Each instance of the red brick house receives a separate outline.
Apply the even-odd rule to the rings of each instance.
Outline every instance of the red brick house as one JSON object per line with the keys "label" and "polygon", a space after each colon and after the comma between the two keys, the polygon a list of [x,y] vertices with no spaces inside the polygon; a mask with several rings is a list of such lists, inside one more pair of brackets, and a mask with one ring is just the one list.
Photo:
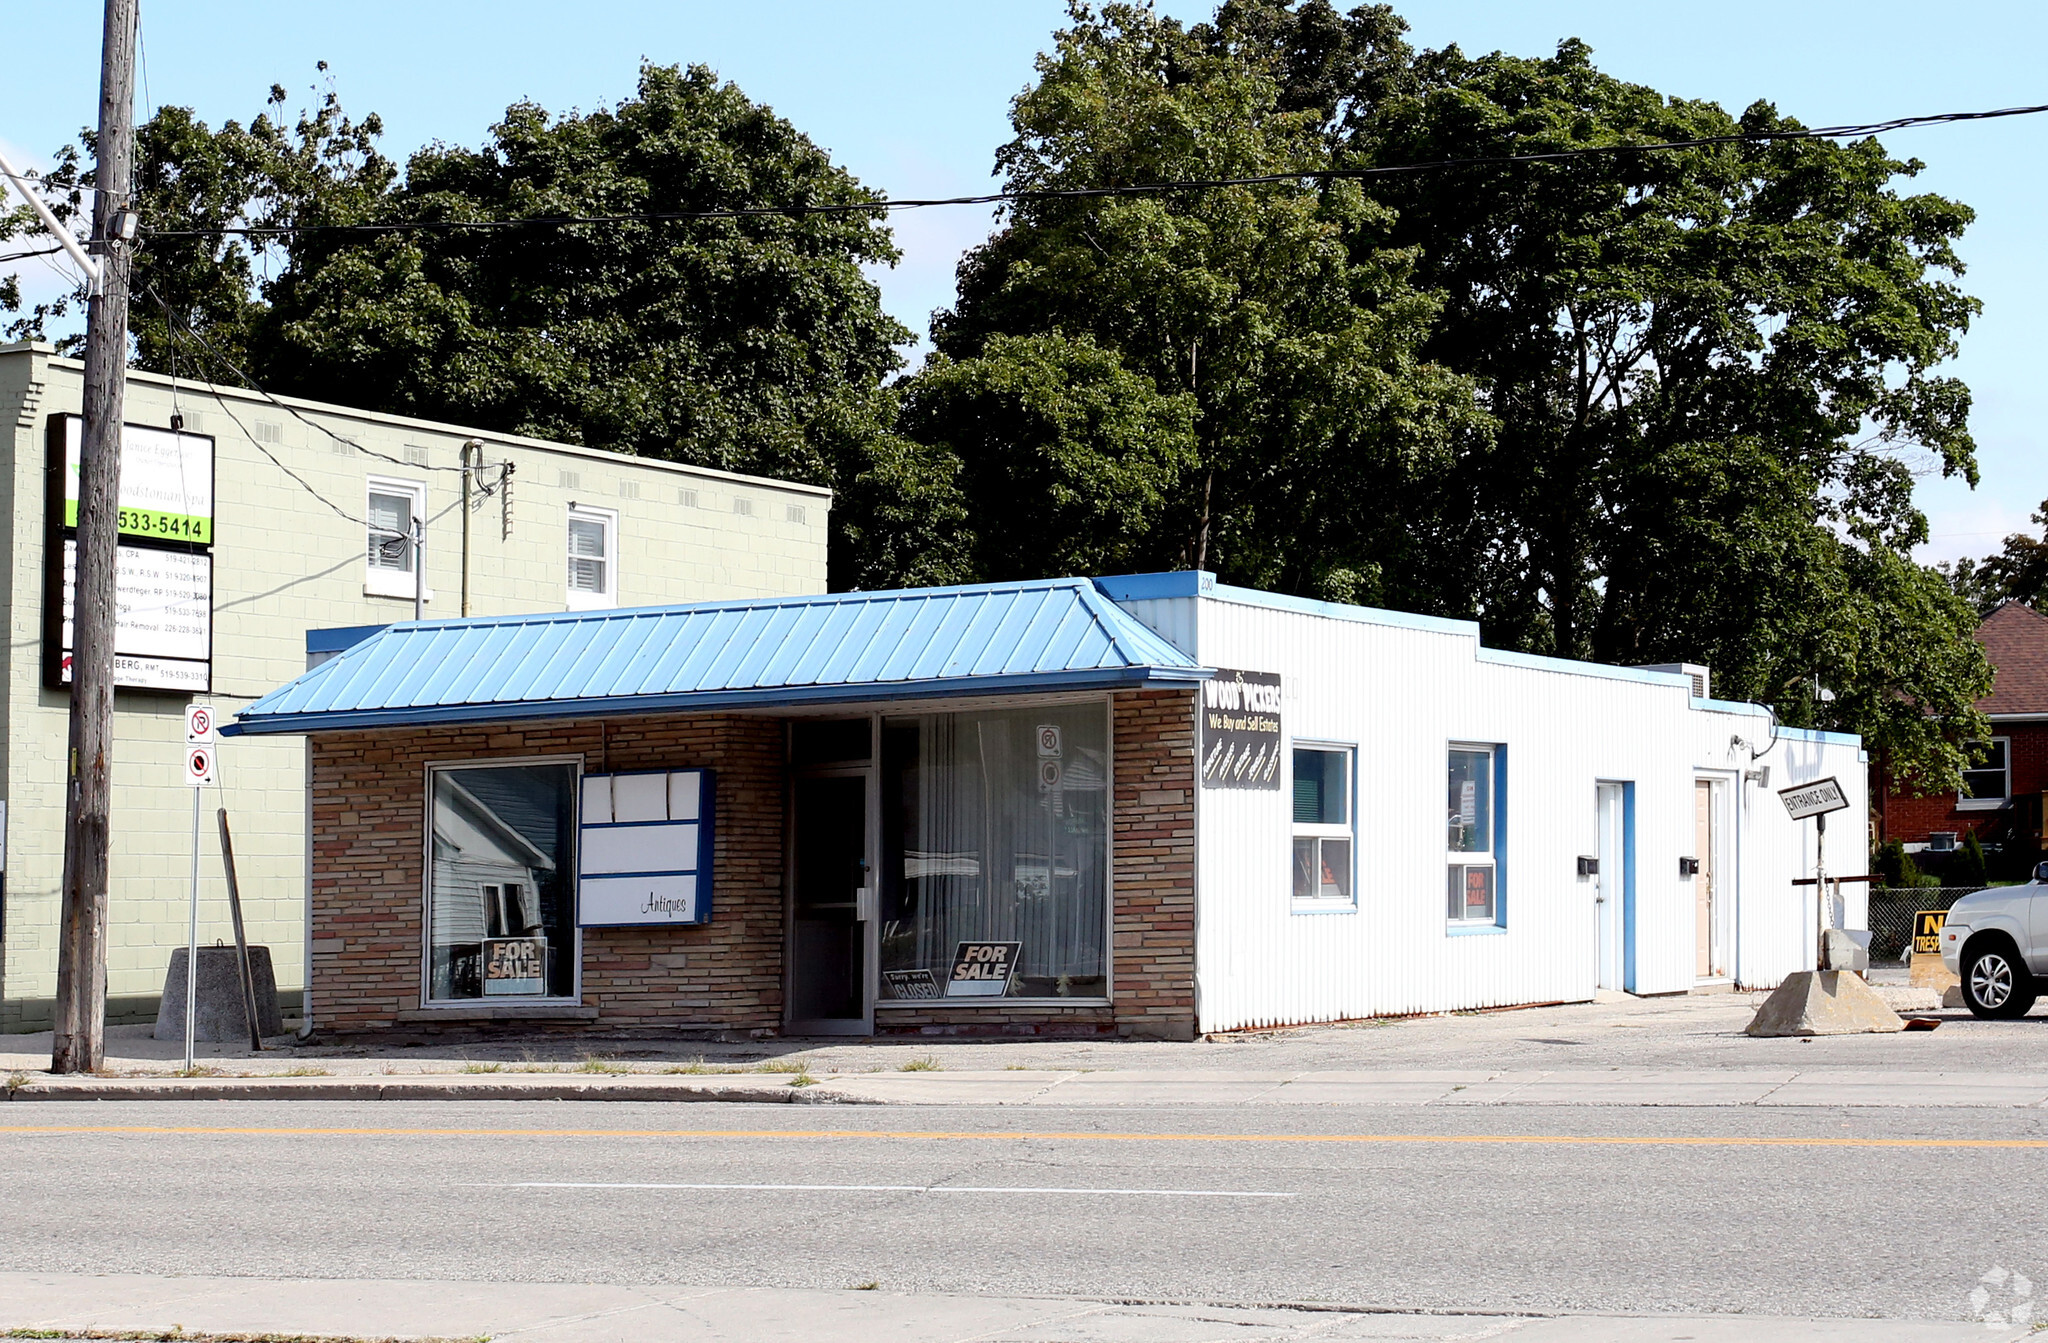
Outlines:
{"label": "red brick house", "polygon": [[2002,604],[1983,621],[1976,634],[1996,672],[1991,694],[1977,702],[1992,722],[1991,750],[1965,776],[1968,787],[1964,793],[1919,796],[1900,793],[1886,780],[1878,790],[1881,838],[1901,841],[1909,851],[1951,848],[1973,830],[1985,845],[2041,846],[2043,794],[2048,791],[2048,618],[2017,600]]}

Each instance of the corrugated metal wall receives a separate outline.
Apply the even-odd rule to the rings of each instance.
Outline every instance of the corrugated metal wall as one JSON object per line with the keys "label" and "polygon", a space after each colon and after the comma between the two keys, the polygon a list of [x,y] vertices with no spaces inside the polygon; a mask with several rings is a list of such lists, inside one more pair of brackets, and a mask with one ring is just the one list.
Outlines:
{"label": "corrugated metal wall", "polygon": [[[1685,992],[1696,985],[1694,889],[1677,860],[1694,854],[1694,777],[1724,779],[1728,835],[1723,889],[1734,897],[1732,971],[1744,986],[1769,986],[1812,961],[1812,891],[1789,884],[1811,870],[1813,826],[1788,820],[1774,790],[1833,773],[1852,801],[1828,836],[1831,870],[1862,872],[1865,777],[1854,746],[1781,739],[1759,763],[1771,765],[1769,790],[1743,781],[1752,748],[1769,743],[1767,720],[1753,713],[1694,706],[1680,679],[1617,679],[1538,659],[1480,651],[1470,626],[1390,615],[1382,622],[1282,610],[1223,598],[1189,597],[1126,602],[1136,618],[1208,665],[1282,674],[1284,732],[1294,740],[1357,748],[1356,910],[1306,912],[1291,901],[1289,791],[1204,790],[1198,801],[1198,977],[1203,1030],[1591,998],[1596,980],[1595,882],[1577,875],[1577,856],[1597,854],[1596,782],[1609,779],[1636,784],[1634,991]],[[1445,753],[1451,741],[1506,744],[1505,929],[1453,934],[1445,920]],[[1852,895],[1849,923],[1861,925],[1861,894]]]}

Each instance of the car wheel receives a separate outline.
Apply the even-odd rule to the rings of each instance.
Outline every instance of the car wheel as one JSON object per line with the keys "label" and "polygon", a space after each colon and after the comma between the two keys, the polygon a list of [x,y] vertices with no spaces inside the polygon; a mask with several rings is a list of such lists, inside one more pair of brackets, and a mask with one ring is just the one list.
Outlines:
{"label": "car wheel", "polygon": [[1963,999],[1974,1016],[1986,1019],[2009,1019],[2024,1016],[2034,1005],[2037,994],[2033,979],[2012,948],[2001,940],[1971,950],[1966,958],[1961,975]]}

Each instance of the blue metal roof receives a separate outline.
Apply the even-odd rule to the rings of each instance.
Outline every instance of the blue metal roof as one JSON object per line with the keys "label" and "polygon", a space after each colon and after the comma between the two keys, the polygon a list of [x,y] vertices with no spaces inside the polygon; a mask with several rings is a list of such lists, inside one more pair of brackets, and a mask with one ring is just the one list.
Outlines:
{"label": "blue metal roof", "polygon": [[393,624],[244,708],[222,735],[285,733],[392,726],[809,704],[1109,687],[1206,679],[1211,673],[1154,634],[1082,578],[1030,582]]}

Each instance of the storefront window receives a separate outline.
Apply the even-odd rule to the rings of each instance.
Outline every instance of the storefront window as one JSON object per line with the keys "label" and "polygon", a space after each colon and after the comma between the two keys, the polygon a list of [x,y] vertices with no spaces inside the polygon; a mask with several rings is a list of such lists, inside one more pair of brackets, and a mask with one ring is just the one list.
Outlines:
{"label": "storefront window", "polygon": [[1447,918],[1454,923],[1484,924],[1497,922],[1497,839],[1495,819],[1495,747],[1455,746],[1449,751],[1447,848],[1448,852]]}
{"label": "storefront window", "polygon": [[432,773],[432,850],[429,886],[429,998],[434,1001],[524,997],[571,997],[575,991],[574,835],[577,768],[567,763],[439,769]]}
{"label": "storefront window", "polygon": [[1293,820],[1293,898],[1300,902],[1315,901],[1346,905],[1352,901],[1353,854],[1350,800],[1352,751],[1345,749],[1296,747],[1292,752]]}
{"label": "storefront window", "polygon": [[[940,714],[889,721],[883,729],[882,866],[879,997],[883,1000],[948,997],[956,957],[973,954],[973,944],[1016,943],[1007,997],[1106,997],[1106,917],[1109,754],[1106,705],[1088,704],[998,711]],[[987,1000],[980,989],[959,1001]]]}

